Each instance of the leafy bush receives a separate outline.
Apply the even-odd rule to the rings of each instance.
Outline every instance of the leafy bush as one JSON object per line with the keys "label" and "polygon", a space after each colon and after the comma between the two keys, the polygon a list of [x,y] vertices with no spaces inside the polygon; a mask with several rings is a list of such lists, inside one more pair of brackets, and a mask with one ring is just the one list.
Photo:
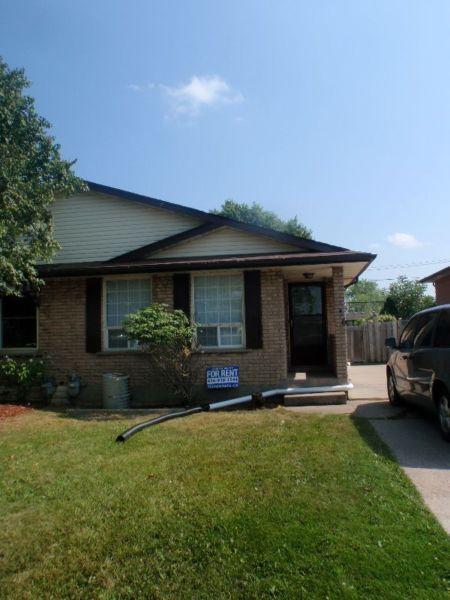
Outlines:
{"label": "leafy bush", "polygon": [[435,303],[435,299],[426,293],[426,285],[416,280],[410,279],[405,276],[399,276],[396,281],[390,284],[387,297],[385,303],[381,312],[394,315],[399,319],[407,319],[417,312],[432,307]]}
{"label": "leafy bush", "polygon": [[129,338],[138,342],[140,347],[147,355],[150,363],[152,375],[158,375],[164,383],[172,388],[174,394],[182,398],[185,402],[190,403],[193,398],[198,362],[196,358],[195,327],[189,323],[188,318],[182,310],[170,310],[167,305],[156,303],[149,307],[141,309],[127,316],[123,325],[125,332]]}
{"label": "leafy bush", "polygon": [[388,314],[379,314],[377,315],[371,316],[356,320],[356,324],[358,325],[362,325],[366,323],[375,322],[392,322],[397,320],[397,319],[394,315]]}
{"label": "leafy bush", "polygon": [[30,388],[35,385],[40,384],[45,372],[44,360],[33,358],[27,359],[19,358],[12,358],[7,356],[0,361],[0,384],[8,388],[13,388],[16,392],[18,401],[24,400]]}

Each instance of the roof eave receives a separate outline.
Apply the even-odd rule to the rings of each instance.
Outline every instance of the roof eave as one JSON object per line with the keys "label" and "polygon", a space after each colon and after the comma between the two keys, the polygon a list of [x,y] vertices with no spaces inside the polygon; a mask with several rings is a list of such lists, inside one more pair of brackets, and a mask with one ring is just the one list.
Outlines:
{"label": "roof eave", "polygon": [[312,265],[341,264],[361,262],[366,264],[357,276],[359,276],[377,256],[369,253],[347,252],[345,253],[330,253],[326,255],[302,254],[294,255],[290,253],[273,255],[249,255],[233,256],[193,257],[173,259],[145,260],[122,263],[102,262],[69,264],[45,265],[39,265],[39,273],[43,278],[78,276],[93,276],[113,274],[170,272],[224,269],[244,269],[265,268],[300,265]]}

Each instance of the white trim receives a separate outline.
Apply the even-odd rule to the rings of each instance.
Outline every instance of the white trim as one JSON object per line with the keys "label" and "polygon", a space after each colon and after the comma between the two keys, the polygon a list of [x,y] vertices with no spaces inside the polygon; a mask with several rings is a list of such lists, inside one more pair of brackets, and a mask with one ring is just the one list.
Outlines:
{"label": "white trim", "polygon": [[[195,325],[196,329],[202,327],[217,327],[217,335],[218,345],[214,346],[200,346],[201,349],[207,351],[228,351],[246,349],[245,312],[245,296],[244,275],[242,270],[219,270],[215,271],[201,271],[190,274],[190,308],[191,322]],[[242,285],[242,323],[232,323],[202,324],[196,324],[194,319],[195,315],[194,282],[196,277],[230,276],[235,276],[237,275],[241,277]],[[219,329],[222,327],[241,327],[242,331],[242,344],[236,345],[220,345],[220,333]]]}
{"label": "white trim", "polygon": [[106,282],[114,280],[148,280],[150,283],[150,306],[153,301],[153,280],[151,275],[147,274],[126,274],[124,275],[116,275],[106,276],[102,278],[102,299],[101,308],[102,348],[102,352],[136,352],[136,348],[127,347],[125,348],[110,348],[108,345],[108,333],[109,329],[122,329],[119,327],[107,327],[106,294]]}
{"label": "white trim", "polygon": [[0,297],[0,355],[4,355],[9,354],[13,355],[16,354],[18,355],[35,354],[39,351],[39,307],[35,304],[36,326],[36,345],[33,347],[3,347],[3,325],[2,304],[2,300]]}

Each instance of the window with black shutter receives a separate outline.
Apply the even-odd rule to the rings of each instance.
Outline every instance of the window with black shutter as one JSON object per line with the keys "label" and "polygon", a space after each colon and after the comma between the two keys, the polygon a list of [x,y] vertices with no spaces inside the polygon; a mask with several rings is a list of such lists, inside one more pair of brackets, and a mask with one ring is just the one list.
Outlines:
{"label": "window with black shutter", "polygon": [[37,308],[34,299],[27,297],[6,296],[0,299],[0,348],[5,349],[32,349],[37,347]]}

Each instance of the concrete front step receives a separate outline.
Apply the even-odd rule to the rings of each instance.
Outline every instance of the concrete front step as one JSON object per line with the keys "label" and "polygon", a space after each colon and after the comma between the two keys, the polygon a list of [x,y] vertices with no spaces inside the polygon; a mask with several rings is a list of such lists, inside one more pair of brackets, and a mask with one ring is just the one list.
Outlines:
{"label": "concrete front step", "polygon": [[334,393],[326,393],[304,394],[285,396],[284,401],[285,406],[312,406],[346,404],[347,400],[347,394],[344,392],[336,392]]}

